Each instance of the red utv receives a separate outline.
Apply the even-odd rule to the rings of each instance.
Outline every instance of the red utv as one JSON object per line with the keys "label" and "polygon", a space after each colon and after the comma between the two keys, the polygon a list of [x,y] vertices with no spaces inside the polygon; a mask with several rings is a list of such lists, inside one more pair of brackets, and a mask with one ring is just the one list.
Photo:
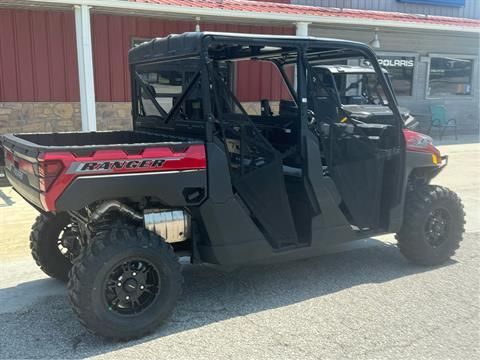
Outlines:
{"label": "red utv", "polygon": [[[16,191],[40,212],[30,237],[33,258],[46,274],[67,282],[71,303],[82,324],[95,334],[122,340],[137,338],[153,330],[169,316],[181,292],[182,278],[179,256],[189,256],[193,263],[232,265],[304,258],[314,256],[348,242],[386,233],[396,233],[400,250],[410,262],[425,265],[438,265],[450,258],[458,247],[464,230],[464,211],[458,195],[445,188],[428,184],[448,162],[432,144],[431,138],[405,129],[394,95],[371,49],[364,44],[341,40],[300,37],[196,32],[156,39],[132,49],[129,54],[132,91],[133,131],[81,133],[13,134],[2,137],[7,178]],[[333,74],[320,65],[360,58],[367,59],[378,78],[377,91],[353,106],[342,103]],[[280,98],[262,99],[256,104],[240,102],[236,95],[234,74],[247,62],[267,64],[276,75],[275,85],[283,88]]]}

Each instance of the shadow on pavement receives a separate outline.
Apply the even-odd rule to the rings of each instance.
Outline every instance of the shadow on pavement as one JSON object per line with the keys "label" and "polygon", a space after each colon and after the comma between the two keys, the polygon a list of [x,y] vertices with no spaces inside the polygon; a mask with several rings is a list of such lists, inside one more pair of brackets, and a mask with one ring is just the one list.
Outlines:
{"label": "shadow on pavement", "polygon": [[4,207],[11,206],[16,203],[8,196],[8,195],[4,193],[3,189],[0,186],[0,207]]}
{"label": "shadow on pavement", "polygon": [[[0,289],[0,315],[7,313],[12,313],[25,308],[29,307],[32,303],[43,300],[47,297],[56,295],[63,296],[65,295],[65,284],[57,280],[50,278],[42,279],[21,283],[14,287]],[[1,354],[1,348],[0,346],[0,356]]]}
{"label": "shadow on pavement", "polygon": [[[54,296],[48,295],[31,303],[17,312],[0,314],[0,358],[80,358],[102,354],[221,321],[266,310],[278,308],[345,290],[363,284],[382,283],[434,269],[411,265],[405,261],[395,246],[377,242],[381,245],[294,262],[239,268],[233,271],[227,272],[212,267],[196,265],[184,265],[185,282],[183,294],[171,318],[153,334],[143,339],[126,343],[116,343],[98,338],[88,333],[78,322],[70,307],[65,289]],[[22,284],[22,296],[29,296],[24,291],[30,288],[33,292],[42,285],[58,287],[50,278]],[[12,297],[18,287],[12,288],[0,289],[0,299],[3,292],[9,292]],[[445,267],[455,262],[451,261]]]}

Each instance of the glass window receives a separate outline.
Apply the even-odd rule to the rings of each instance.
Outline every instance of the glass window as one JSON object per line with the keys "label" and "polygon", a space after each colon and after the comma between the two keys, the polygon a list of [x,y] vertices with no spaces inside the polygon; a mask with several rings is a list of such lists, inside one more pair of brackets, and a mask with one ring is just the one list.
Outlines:
{"label": "glass window", "polygon": [[341,103],[345,105],[350,104],[387,104],[386,96],[380,83],[376,73],[371,73],[369,68],[367,69],[370,73],[352,73],[348,74],[342,73],[338,73],[334,74],[335,83],[339,93]]}
{"label": "glass window", "polygon": [[154,98],[159,106],[167,113],[171,110],[177,97],[182,93],[183,73],[176,71],[170,71],[147,72],[139,73],[139,76],[146,86],[141,87],[143,104],[142,108],[146,116],[154,115],[159,116],[165,115],[160,112],[151,99]]}
{"label": "glass window", "polygon": [[152,63],[136,66],[134,75],[137,98],[137,116],[135,123],[135,128],[152,129],[160,129],[182,131],[203,131],[198,123],[203,117],[200,75],[197,61],[185,60],[181,63]]}
{"label": "glass window", "polygon": [[438,96],[467,95],[471,95],[472,85],[473,60],[469,59],[454,58],[448,57],[431,57],[430,62],[430,67],[428,85],[428,95],[433,97]]}
{"label": "glass window", "polygon": [[412,96],[413,82],[415,61],[415,57],[403,56],[380,56],[378,60],[380,65],[388,71],[389,77],[393,87],[394,91],[397,96]]}

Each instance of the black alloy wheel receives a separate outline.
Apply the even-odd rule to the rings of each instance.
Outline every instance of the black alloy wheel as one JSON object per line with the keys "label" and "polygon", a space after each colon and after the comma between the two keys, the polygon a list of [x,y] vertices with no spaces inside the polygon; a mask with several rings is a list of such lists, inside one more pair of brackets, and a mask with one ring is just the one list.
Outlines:
{"label": "black alloy wheel", "polygon": [[154,264],[145,259],[134,259],[123,262],[113,269],[110,274],[106,279],[104,288],[105,292],[105,300],[109,309],[123,315],[130,315],[142,312],[152,304],[161,290],[161,282],[159,273]]}
{"label": "black alloy wheel", "polygon": [[429,266],[442,264],[454,255],[463,237],[465,220],[465,215],[462,203],[457,194],[447,188],[434,185],[425,185],[417,188],[406,195],[403,224],[396,236],[401,253],[412,263]]}
{"label": "black alloy wheel", "polygon": [[450,216],[447,210],[443,208],[439,208],[432,211],[428,217],[425,226],[425,236],[427,240],[433,247],[437,247],[443,243],[447,239],[449,230]]}
{"label": "black alloy wheel", "polygon": [[90,246],[86,249],[74,260],[68,285],[70,302],[81,323],[92,333],[107,338],[124,341],[139,338],[151,332],[169,317],[180,295],[183,282],[180,263],[171,245],[167,243],[159,236],[142,227],[122,226],[112,226],[110,230],[102,231],[92,237]]}
{"label": "black alloy wheel", "polygon": [[68,275],[72,265],[71,260],[71,253],[69,250],[73,243],[70,239],[73,237],[71,219],[67,213],[45,213],[38,216],[32,227],[30,238],[30,245],[32,257],[43,272],[49,276],[65,282],[68,281]]}

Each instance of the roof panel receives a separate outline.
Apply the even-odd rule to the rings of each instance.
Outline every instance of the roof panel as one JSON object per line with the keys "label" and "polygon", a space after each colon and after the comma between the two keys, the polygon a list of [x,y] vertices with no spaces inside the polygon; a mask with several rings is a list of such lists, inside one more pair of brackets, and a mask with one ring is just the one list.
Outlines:
{"label": "roof panel", "polygon": [[403,13],[367,10],[345,9],[298,5],[258,1],[238,0],[128,0],[132,2],[156,4],[166,6],[176,6],[209,9],[263,13],[318,16],[321,17],[343,17],[355,19],[364,19],[405,22],[456,26],[465,27],[480,28],[480,20],[475,19],[459,18]]}
{"label": "roof panel", "polygon": [[211,32],[188,32],[181,34],[172,34],[166,37],[153,39],[134,48],[129,51],[129,63],[133,63],[157,61],[198,56],[201,52],[203,39],[209,38],[214,42],[224,42],[237,45],[254,45],[254,43],[263,45],[283,47],[284,46],[296,46],[298,42],[308,42],[309,46],[316,48],[322,47],[327,48],[339,47],[365,51],[371,51],[367,45],[354,41],[337,39],[310,37],[312,36],[303,37],[288,35],[250,34]]}

